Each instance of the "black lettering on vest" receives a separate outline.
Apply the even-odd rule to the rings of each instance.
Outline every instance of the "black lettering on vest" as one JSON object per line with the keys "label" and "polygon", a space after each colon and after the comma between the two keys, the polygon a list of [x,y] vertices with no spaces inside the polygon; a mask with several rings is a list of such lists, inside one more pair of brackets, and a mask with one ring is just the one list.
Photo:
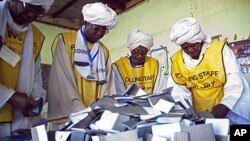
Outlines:
{"label": "black lettering on vest", "polygon": [[17,40],[22,42],[23,41],[21,36],[17,34],[18,35],[16,35],[10,31],[7,32],[7,37],[17,39]]}
{"label": "black lettering on vest", "polygon": [[152,87],[150,86],[148,87],[147,87],[146,91],[147,89],[147,91],[152,89]]}
{"label": "black lettering on vest", "polygon": [[212,84],[212,88],[213,87],[215,83],[214,79],[211,83]]}
{"label": "black lettering on vest", "polygon": [[188,79],[190,81],[198,80],[198,77],[195,75],[191,76],[189,76]]}
{"label": "black lettering on vest", "polygon": [[148,81],[152,81],[154,77],[154,75],[149,75],[151,76],[147,76],[133,77],[125,77],[125,82],[137,82]]}
{"label": "black lettering on vest", "polygon": [[198,74],[199,79],[202,79],[203,78],[203,74],[201,73]]}
{"label": "black lettering on vest", "polygon": [[219,73],[218,71],[205,71],[198,73],[198,75],[199,79],[202,79],[207,76],[212,76],[217,77]]}
{"label": "black lettering on vest", "polygon": [[211,86],[209,83],[206,82],[203,84],[205,89],[206,88],[207,88]]}
{"label": "black lettering on vest", "polygon": [[178,79],[182,78],[182,75],[179,73],[175,73],[175,77]]}

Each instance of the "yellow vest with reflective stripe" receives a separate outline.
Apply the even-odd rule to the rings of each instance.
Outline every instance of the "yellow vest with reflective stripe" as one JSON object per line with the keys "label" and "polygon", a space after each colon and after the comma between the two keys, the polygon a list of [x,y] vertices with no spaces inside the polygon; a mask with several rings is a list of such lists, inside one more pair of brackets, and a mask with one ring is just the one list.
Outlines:
{"label": "yellow vest with reflective stripe", "polygon": [[[73,30],[59,34],[60,35],[62,35],[65,46],[68,54],[72,63],[72,66],[74,73],[79,94],[81,97],[85,106],[88,106],[96,100],[96,99],[101,97],[101,91],[102,85],[98,85],[97,82],[98,81],[93,81],[87,80],[81,77],[76,68],[74,64],[74,55],[75,43],[77,32]],[[106,65],[109,57],[109,52],[107,48],[100,42],[100,47],[103,49],[105,60]],[[94,44],[88,43],[88,47],[91,48],[93,45]],[[58,41],[55,41],[53,46],[54,49],[55,47],[55,43]]]}
{"label": "yellow vest with reflective stripe", "polygon": [[141,67],[136,68],[136,67],[133,68],[128,57],[123,57],[118,60],[111,65],[116,65],[120,74],[126,89],[127,87],[133,83],[137,84],[140,88],[141,88],[147,93],[152,93],[154,89],[154,84],[155,84],[158,73],[158,61],[155,59],[147,56],[145,60],[145,62],[143,66]]}
{"label": "yellow vest with reflective stripe", "polygon": [[196,111],[198,112],[207,110],[211,111],[212,107],[218,104],[221,100],[224,95],[223,88],[226,81],[225,71],[224,66],[222,53],[225,42],[221,41],[212,41],[211,46],[207,48],[207,49],[201,62],[194,68],[190,70],[187,69],[183,61],[182,54],[182,50],[180,50],[174,54],[171,58],[172,62],[172,68],[171,66],[172,71],[171,75],[174,81],[178,84],[186,86],[187,88],[191,90],[193,101],[193,105]]}
{"label": "yellow vest with reflective stripe", "polygon": [[[15,67],[10,66],[9,64],[4,61],[5,60],[0,59],[0,82],[1,84],[6,86],[9,88],[15,89],[18,77],[20,61],[18,63]],[[22,55],[23,49],[24,40],[26,33],[15,34],[9,29],[11,28],[7,28],[5,35],[4,44],[14,52],[17,54]],[[33,35],[33,56],[35,60],[38,56],[42,48],[42,45],[44,40],[44,36],[40,30],[34,25],[32,25]],[[0,108],[0,122],[8,122],[12,121],[12,108],[10,104],[6,103],[3,107]]]}

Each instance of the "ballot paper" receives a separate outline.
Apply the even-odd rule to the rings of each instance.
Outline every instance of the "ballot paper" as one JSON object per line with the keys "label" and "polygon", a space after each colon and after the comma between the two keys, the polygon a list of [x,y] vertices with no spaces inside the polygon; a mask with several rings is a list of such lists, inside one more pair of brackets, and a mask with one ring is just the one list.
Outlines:
{"label": "ballot paper", "polygon": [[97,124],[98,128],[104,131],[124,131],[125,129],[125,128],[122,124],[123,122],[128,121],[130,117],[128,116],[122,115],[117,113],[113,113],[107,110],[105,110],[100,119],[99,123]]}
{"label": "ballot paper", "polygon": [[1,97],[0,102],[0,107],[2,107],[12,95],[15,91],[13,89],[9,89],[6,87],[0,84],[0,93]]}
{"label": "ballot paper", "polygon": [[167,138],[169,140],[171,139],[172,141],[174,137],[174,133],[177,132],[181,132],[181,129],[183,125],[181,124],[183,123],[177,122],[175,123],[165,124],[161,124],[153,125],[152,127],[152,131],[153,135],[161,136]]}
{"label": "ballot paper", "polygon": [[92,111],[91,108],[87,108],[78,112],[72,113],[69,115],[69,118],[74,124],[77,123],[88,116],[88,112],[91,112]]}
{"label": "ballot paper", "polygon": [[179,122],[183,119],[180,117],[160,117],[156,119],[156,122],[159,123],[163,124],[164,122],[165,124]]}
{"label": "ballot paper", "polygon": [[189,141],[189,137],[190,139],[189,134],[188,132],[175,132],[174,135],[174,140],[177,141]]}
{"label": "ballot paper", "polygon": [[131,130],[127,131],[114,134],[112,134],[105,136],[92,136],[92,141],[138,141],[137,132],[136,130]]}
{"label": "ballot paper", "polygon": [[157,136],[150,134],[146,134],[145,136],[144,134],[143,140],[146,141],[166,141],[167,139],[163,137],[159,136]]}
{"label": "ballot paper", "polygon": [[183,126],[181,130],[183,131],[181,132],[188,132],[189,134],[190,140],[193,141],[215,141],[215,136],[213,132],[213,129],[212,124],[197,124],[199,125],[189,126]]}
{"label": "ballot paper", "polygon": [[81,131],[72,131],[71,133],[71,137],[70,141],[84,141],[85,139],[85,134]]}
{"label": "ballot paper", "polygon": [[38,126],[31,128],[32,141],[48,141],[48,137],[47,132],[45,126],[46,125],[41,125],[39,126]]}
{"label": "ballot paper", "polygon": [[171,102],[165,101],[167,100],[160,99],[154,106],[153,104],[153,108],[163,112],[165,113],[169,113],[171,109],[172,109],[175,104]]}
{"label": "ballot paper", "polygon": [[134,83],[128,86],[128,87],[122,95],[137,96],[141,96],[146,94],[148,94],[144,91]]}
{"label": "ballot paper", "polygon": [[213,127],[214,134],[216,135],[227,136],[229,132],[229,128],[230,124],[229,123],[229,119],[225,119],[224,117],[224,119],[212,118],[207,118],[205,122],[207,124],[211,123]]}
{"label": "ballot paper", "polygon": [[58,141],[67,141],[67,140],[69,137],[71,133],[71,131],[56,131],[55,136],[55,140]]}
{"label": "ballot paper", "polygon": [[20,60],[20,56],[14,52],[4,45],[3,45],[0,51],[0,58],[2,58],[5,62],[9,64],[13,67],[17,66],[16,65]]}

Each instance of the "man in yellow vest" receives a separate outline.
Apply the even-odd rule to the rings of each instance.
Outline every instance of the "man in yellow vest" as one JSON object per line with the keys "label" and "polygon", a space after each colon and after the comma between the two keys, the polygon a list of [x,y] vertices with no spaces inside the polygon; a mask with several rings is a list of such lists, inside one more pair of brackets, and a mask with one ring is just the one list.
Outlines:
{"label": "man in yellow vest", "polygon": [[177,22],[173,27],[169,38],[175,43],[181,47],[171,58],[172,63],[171,68],[171,76],[168,80],[168,87],[173,87],[172,94],[176,101],[178,101],[186,98],[192,103],[195,110],[198,112],[209,110],[216,118],[228,118],[235,123],[244,123],[242,124],[250,123],[250,97],[249,86],[246,81],[242,76],[238,67],[235,56],[231,50],[224,41],[212,41],[210,37],[203,32],[199,24],[195,18],[188,17]]}
{"label": "man in yellow vest", "polygon": [[163,70],[157,60],[151,57],[147,56],[147,54],[150,49],[153,45],[153,37],[149,34],[144,32],[144,31],[138,29],[134,29],[128,34],[127,41],[127,45],[131,52],[131,56],[129,56],[123,57],[118,60],[112,64],[112,66],[114,77],[116,90],[117,94],[123,94],[124,92],[128,87],[130,85],[134,83],[141,88],[147,93],[161,93],[163,89],[164,89],[166,84]]}
{"label": "man in yellow vest", "polygon": [[99,41],[110,29],[114,28],[117,22],[117,14],[110,8],[108,6],[101,3],[93,3],[91,4],[87,4],[83,7],[82,11],[85,23],[78,31],[70,31],[59,34],[54,43],[55,49],[50,75],[48,94],[48,119],[54,123],[62,123],[67,121],[67,117],[70,113],[77,112],[88,106],[94,101],[104,95],[109,95],[113,93],[111,91],[113,79],[111,71],[111,65],[110,54],[107,48]]}
{"label": "man in yellow vest", "polygon": [[40,113],[42,106],[38,112],[32,112],[37,102],[34,100],[41,98],[45,101],[46,95],[46,91],[42,87],[41,73],[40,62],[41,64],[40,52],[44,40],[44,36],[40,30],[31,23],[39,16],[49,9],[53,2],[53,0],[4,0],[0,2],[0,35],[1,37],[0,44],[2,44],[0,52],[1,56],[0,63],[0,136],[7,136],[11,134],[11,130],[13,131],[20,128],[30,128],[34,123],[38,121],[38,116]]}

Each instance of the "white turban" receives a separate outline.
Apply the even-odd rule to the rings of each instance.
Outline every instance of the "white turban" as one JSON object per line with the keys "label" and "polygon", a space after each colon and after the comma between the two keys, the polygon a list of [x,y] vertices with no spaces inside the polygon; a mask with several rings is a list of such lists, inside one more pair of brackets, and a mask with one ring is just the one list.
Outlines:
{"label": "white turban", "polygon": [[108,29],[111,29],[115,27],[117,23],[117,14],[110,8],[106,5],[102,4],[104,3],[98,2],[100,3],[85,4],[87,5],[83,6],[82,11],[84,19],[84,21],[86,21],[92,24],[98,25],[100,26],[104,26]]}
{"label": "white turban", "polygon": [[177,45],[181,45],[187,42],[188,43],[192,43],[201,42],[205,40],[206,38],[206,36],[202,30],[201,27],[195,18],[189,17],[188,17],[181,20],[176,23],[175,24],[172,29],[170,34],[170,38],[172,42],[176,43]]}
{"label": "white turban", "polygon": [[52,4],[53,4],[54,0],[20,0],[20,1],[34,5],[38,5],[43,7],[45,10],[46,11],[48,11]]}
{"label": "white turban", "polygon": [[133,29],[128,35],[127,40],[128,47],[130,50],[131,51],[136,48],[140,46],[140,45],[147,48],[149,51],[150,49],[153,45],[153,38],[150,34],[146,33],[141,30],[137,29]]}

